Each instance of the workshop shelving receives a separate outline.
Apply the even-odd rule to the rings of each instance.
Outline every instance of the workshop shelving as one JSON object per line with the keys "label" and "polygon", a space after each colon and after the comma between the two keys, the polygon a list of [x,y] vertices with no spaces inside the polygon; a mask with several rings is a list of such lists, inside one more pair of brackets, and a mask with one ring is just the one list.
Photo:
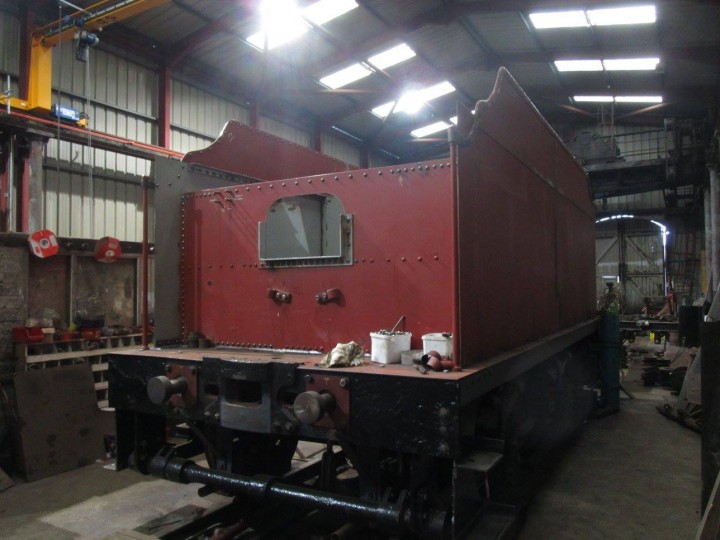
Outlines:
{"label": "workshop shelving", "polygon": [[107,374],[108,366],[106,355],[111,352],[136,349],[141,345],[142,334],[130,334],[119,336],[104,336],[91,339],[76,339],[64,341],[43,342],[37,343],[16,343],[15,347],[16,355],[16,372],[65,366],[79,364],[87,364],[91,366],[95,383],[95,389],[99,408],[108,407],[108,387]]}

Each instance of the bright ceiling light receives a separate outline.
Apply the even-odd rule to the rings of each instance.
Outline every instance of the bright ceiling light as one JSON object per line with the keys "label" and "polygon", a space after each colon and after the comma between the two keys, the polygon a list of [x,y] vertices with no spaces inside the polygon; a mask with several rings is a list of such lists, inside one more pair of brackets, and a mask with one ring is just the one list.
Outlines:
{"label": "bright ceiling light", "polygon": [[368,60],[372,65],[379,69],[385,69],[404,61],[417,55],[409,46],[403,43],[397,46],[396,46],[370,57]]}
{"label": "bright ceiling light", "polygon": [[603,71],[603,66],[602,61],[598,59],[596,60],[556,60],[554,63],[558,71],[562,72],[577,71]]}
{"label": "bright ceiling light", "polygon": [[320,26],[331,20],[336,18],[358,7],[358,5],[355,0],[321,0],[309,6],[302,11],[302,15],[316,25]]}
{"label": "bright ceiling light", "polygon": [[436,98],[454,91],[454,86],[447,81],[442,82],[427,88],[408,92],[401,97],[394,111],[399,112],[414,113],[418,111],[428,102]]}
{"label": "bright ceiling light", "polygon": [[598,95],[594,96],[590,95],[579,95],[573,96],[573,100],[578,103],[583,102],[608,103],[614,102],[617,103],[663,103],[663,97],[658,95],[636,96],[602,96]]}
{"label": "bright ceiling light", "polygon": [[642,24],[656,23],[656,10],[654,5],[641,5],[628,7],[599,9],[587,10],[588,19],[592,25],[598,26],[619,25]]}
{"label": "bright ceiling light", "polygon": [[454,116],[449,119],[452,124],[457,125],[458,121],[458,116]]}
{"label": "bright ceiling light", "polygon": [[[436,98],[455,91],[455,87],[447,80],[429,87],[408,92],[402,95],[394,109],[394,113],[402,112],[411,113],[417,112],[428,102]],[[372,113],[382,118],[388,115],[392,109],[394,102],[390,102],[379,106],[372,109]]]}
{"label": "bright ceiling light", "polygon": [[396,102],[393,101],[376,107],[372,109],[372,113],[379,117],[384,118],[389,114]]}
{"label": "bright ceiling light", "polygon": [[294,0],[263,0],[260,5],[261,29],[248,37],[245,41],[263,51],[266,45],[268,50],[273,49],[294,40],[308,32],[308,25],[305,19],[316,25],[321,25],[357,7],[357,3],[353,0],[320,0],[301,10],[297,6]]}
{"label": "bright ceiling light", "polygon": [[607,59],[603,60],[604,68],[609,71],[622,70],[655,70],[661,59],[654,57],[652,58],[642,58],[620,59]]}
{"label": "bright ceiling light", "polygon": [[609,103],[613,102],[613,96],[585,95],[577,95],[572,97],[575,102],[592,102],[605,103]]}
{"label": "bright ceiling light", "polygon": [[308,31],[308,26],[304,21],[300,11],[297,7],[294,0],[264,0],[260,5],[261,29],[247,38],[249,43],[262,50],[266,48],[270,50],[296,39]]}
{"label": "bright ceiling light", "polygon": [[536,29],[558,28],[579,27],[587,27],[589,24],[584,11],[580,10],[574,11],[544,12],[529,13],[529,17],[531,21]]}
{"label": "bright ceiling light", "polygon": [[656,95],[649,95],[645,96],[617,96],[615,99],[616,103],[662,103],[663,101],[662,96]]}
{"label": "bright ceiling light", "polygon": [[440,121],[411,131],[411,135],[416,138],[421,138],[434,133],[441,131],[451,126],[446,121]]}
{"label": "bright ceiling light", "polygon": [[320,82],[324,85],[332,89],[340,88],[370,75],[374,71],[359,63],[357,63],[328,75],[320,79]]}

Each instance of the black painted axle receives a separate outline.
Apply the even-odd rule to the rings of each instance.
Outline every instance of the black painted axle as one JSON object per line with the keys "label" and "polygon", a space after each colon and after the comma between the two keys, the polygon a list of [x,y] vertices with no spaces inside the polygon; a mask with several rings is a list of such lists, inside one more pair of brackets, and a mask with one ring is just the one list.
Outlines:
{"label": "black painted axle", "polygon": [[179,458],[168,458],[160,453],[151,460],[149,470],[151,474],[172,481],[182,483],[201,483],[233,494],[251,498],[259,502],[285,503],[308,508],[335,511],[350,519],[390,532],[413,533],[423,538],[443,539],[448,536],[447,512],[434,510],[424,512],[419,516],[408,498],[402,498],[395,504],[377,502],[325,492],[303,486],[292,485],[277,482],[275,478],[258,476],[252,477],[207,468],[199,466],[192,461]]}

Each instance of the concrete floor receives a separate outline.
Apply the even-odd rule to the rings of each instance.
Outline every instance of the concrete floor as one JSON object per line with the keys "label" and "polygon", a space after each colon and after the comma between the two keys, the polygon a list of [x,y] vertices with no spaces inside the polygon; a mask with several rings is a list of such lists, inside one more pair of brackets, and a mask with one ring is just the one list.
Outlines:
{"label": "concrete floor", "polygon": [[[644,387],[641,378],[642,366],[639,360],[623,370],[622,385],[637,398],[631,400],[621,393],[621,409],[618,414],[590,421],[575,444],[566,453],[530,506],[520,540],[552,540],[635,539],[672,540],[694,539],[701,518],[700,511],[701,478],[700,473],[700,435],[660,415],[654,407],[665,402],[674,403],[676,398],[666,388]],[[650,344],[645,344],[650,350],[661,349]]]}
{"label": "concrete floor", "polygon": [[[520,535],[520,540],[651,539],[693,539],[699,522],[700,476],[700,436],[656,413],[654,406],[669,394],[661,389],[646,389],[639,385],[631,369],[624,383],[639,399],[623,400],[619,414],[589,422],[581,436],[565,454],[536,497],[529,511],[526,524]],[[97,464],[32,483],[20,483],[0,494],[0,538],[27,539],[98,539],[122,530],[131,530],[181,507],[194,506],[200,510],[220,504],[226,499],[216,495],[205,498],[196,497],[197,485],[178,485],[126,471],[114,472]]]}

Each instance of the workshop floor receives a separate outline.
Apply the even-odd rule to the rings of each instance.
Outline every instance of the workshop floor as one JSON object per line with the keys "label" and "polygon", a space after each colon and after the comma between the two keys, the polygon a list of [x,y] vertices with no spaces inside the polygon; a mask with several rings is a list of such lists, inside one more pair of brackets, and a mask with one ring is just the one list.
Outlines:
{"label": "workshop floor", "polygon": [[701,486],[700,469],[700,435],[660,415],[654,407],[669,394],[659,388],[646,389],[626,379],[624,385],[634,393],[636,400],[622,399],[620,412],[612,416],[591,420],[574,446],[567,451],[538,494],[529,510],[526,523],[518,540],[593,540],[630,539],[675,540],[694,538],[701,518],[699,511]]}

